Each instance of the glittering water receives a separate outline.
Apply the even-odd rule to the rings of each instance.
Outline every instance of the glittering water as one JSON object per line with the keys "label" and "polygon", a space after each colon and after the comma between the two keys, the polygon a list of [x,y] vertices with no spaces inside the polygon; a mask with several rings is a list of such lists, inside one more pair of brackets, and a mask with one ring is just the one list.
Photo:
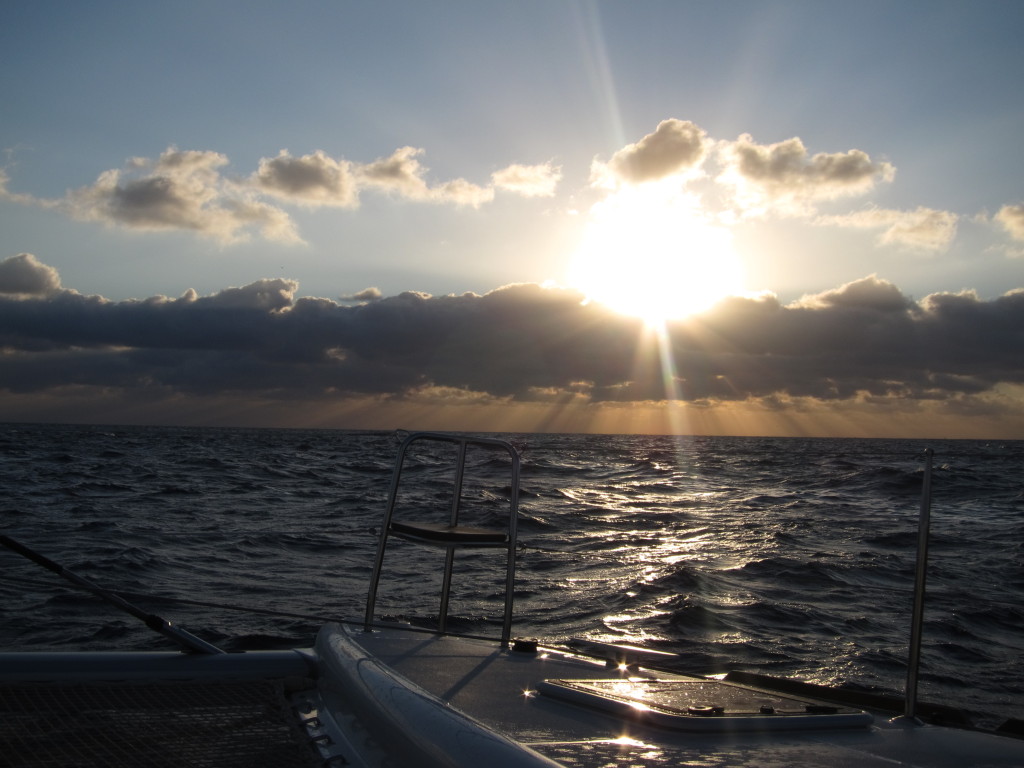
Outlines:
{"label": "glittering water", "polygon": [[[554,435],[512,435],[524,452],[515,632],[555,640],[578,636],[643,644],[677,653],[695,671],[746,669],[822,682],[872,685],[898,691],[903,685],[925,446],[935,451],[931,553],[920,688],[922,697],[1002,717],[1024,716],[1024,442],[857,440]],[[0,529],[90,580],[125,593],[176,596],[217,605],[185,605],[132,599],[226,649],[308,645],[322,618],[360,619],[397,442],[391,433],[328,431],[2,425],[0,429]],[[109,649],[166,647],[168,641],[12,552],[0,550],[0,649]],[[435,552],[398,542],[390,552],[378,603],[378,613],[424,623],[436,615],[441,557]],[[495,633],[503,585],[501,555],[483,553],[458,556],[450,627],[473,633]],[[493,454],[470,455],[467,511],[489,519],[508,507],[508,464]],[[448,501],[438,456],[414,456],[403,506],[443,509]],[[222,605],[251,606],[305,616],[296,618],[227,610]]]}

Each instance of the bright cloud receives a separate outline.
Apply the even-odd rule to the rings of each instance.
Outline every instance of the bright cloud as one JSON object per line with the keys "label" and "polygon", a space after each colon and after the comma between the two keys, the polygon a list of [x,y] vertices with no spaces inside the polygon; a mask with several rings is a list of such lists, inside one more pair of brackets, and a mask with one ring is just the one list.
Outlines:
{"label": "bright cloud", "polygon": [[435,202],[444,203],[450,203],[461,206],[467,206],[475,208],[490,202],[494,199],[495,191],[493,187],[482,187],[460,178],[445,183],[432,189],[428,199]]}
{"label": "bright cloud", "polygon": [[704,130],[688,120],[669,119],[661,122],[654,131],[635,143],[629,144],[615,153],[607,164],[595,163],[593,173],[595,180],[636,184],[658,180],[698,168],[704,160],[710,147],[710,143]]}
{"label": "bright cloud", "polygon": [[734,188],[737,200],[744,209],[763,209],[769,206],[794,213],[805,212],[814,202],[861,194],[871,190],[879,181],[891,181],[896,171],[890,163],[873,161],[867,153],[857,149],[836,153],[819,153],[811,156],[799,137],[768,145],[756,144],[750,134],[743,134],[737,141],[721,145],[721,158],[725,168],[718,181]]}
{"label": "bright cloud", "polygon": [[[880,183],[893,180],[896,168],[889,162],[874,160],[863,150],[853,149],[844,152],[811,154],[798,136],[770,145],[757,144],[748,133],[733,141],[715,141],[693,122],[673,119],[662,121],[653,132],[615,152],[608,161],[594,160],[591,170],[591,183],[595,188],[613,191],[621,187],[660,186],[666,198],[683,193],[699,195],[706,210],[716,209],[723,220],[767,215],[813,216],[819,203],[868,193]],[[876,211],[816,222],[844,226],[885,227],[881,241],[930,248],[944,247],[955,234],[955,215],[920,208],[914,212]]]}
{"label": "bright cloud", "polygon": [[550,197],[554,195],[558,183],[562,178],[561,168],[549,163],[529,166],[514,164],[493,173],[491,177],[492,183],[496,188],[520,194],[529,197]]}
{"label": "bright cloud", "polygon": [[1020,240],[1024,241],[1024,204],[1018,204],[1016,205],[1006,205],[1001,208],[995,216],[995,220],[1016,240]]}
{"label": "bright cloud", "polygon": [[874,208],[849,214],[817,217],[815,224],[848,227],[882,229],[879,242],[926,250],[941,250],[949,246],[956,236],[958,217],[955,213],[922,207],[910,211],[902,211]]}

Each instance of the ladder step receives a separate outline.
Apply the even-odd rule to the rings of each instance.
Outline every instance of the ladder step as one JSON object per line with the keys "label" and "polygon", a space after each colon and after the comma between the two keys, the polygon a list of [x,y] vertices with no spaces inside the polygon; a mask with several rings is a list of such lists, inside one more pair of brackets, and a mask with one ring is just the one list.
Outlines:
{"label": "ladder step", "polygon": [[457,545],[486,544],[505,544],[510,540],[507,530],[461,525],[453,526],[440,523],[391,522],[390,531],[398,536],[445,544]]}

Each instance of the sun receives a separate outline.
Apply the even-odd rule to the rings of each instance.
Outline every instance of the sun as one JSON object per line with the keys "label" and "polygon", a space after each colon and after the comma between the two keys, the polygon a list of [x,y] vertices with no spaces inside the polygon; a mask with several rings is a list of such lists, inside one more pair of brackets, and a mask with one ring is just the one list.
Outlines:
{"label": "sun", "polygon": [[723,298],[743,293],[743,276],[740,262],[733,248],[731,231],[709,220],[694,197],[664,190],[653,184],[619,190],[593,207],[581,242],[569,266],[567,278],[570,285],[583,293],[591,300],[618,312],[642,318],[650,325],[662,325],[667,321],[684,318],[707,309]]}

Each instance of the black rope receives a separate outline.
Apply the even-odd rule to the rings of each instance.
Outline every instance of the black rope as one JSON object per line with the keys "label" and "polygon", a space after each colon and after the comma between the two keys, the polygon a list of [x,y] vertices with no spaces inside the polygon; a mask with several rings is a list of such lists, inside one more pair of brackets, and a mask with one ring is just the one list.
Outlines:
{"label": "black rope", "polygon": [[[322,622],[337,621],[337,619],[318,615],[289,612],[243,605],[223,603],[214,601],[197,600],[185,598],[120,590],[114,590],[116,594],[127,599],[143,600],[201,607],[205,607],[257,614]],[[25,586],[54,588],[54,585],[47,582],[21,577],[4,577],[4,581]]]}
{"label": "black rope", "polygon": [[[117,591],[122,597],[140,600],[146,600],[199,607],[204,607],[278,617],[297,619],[320,623],[337,623],[358,626],[363,626],[364,620],[347,619],[320,615],[281,611],[250,606],[151,594],[125,591]],[[42,581],[20,577],[4,577],[3,581],[24,586],[55,588],[55,585]],[[498,639],[494,637],[460,633],[447,633],[462,638],[490,641]],[[433,629],[402,625],[402,630],[430,634],[437,634],[437,630]],[[372,627],[390,627],[394,625],[373,623]],[[56,588],[69,592],[58,585]]]}
{"label": "black rope", "polygon": [[172,640],[191,653],[222,654],[222,650],[182,628],[174,625],[164,618],[153,613],[148,613],[116,593],[97,584],[68,569],[19,541],[4,535],[0,535],[0,544],[10,550],[47,569],[79,587],[99,597],[105,602],[143,622],[146,626]]}

